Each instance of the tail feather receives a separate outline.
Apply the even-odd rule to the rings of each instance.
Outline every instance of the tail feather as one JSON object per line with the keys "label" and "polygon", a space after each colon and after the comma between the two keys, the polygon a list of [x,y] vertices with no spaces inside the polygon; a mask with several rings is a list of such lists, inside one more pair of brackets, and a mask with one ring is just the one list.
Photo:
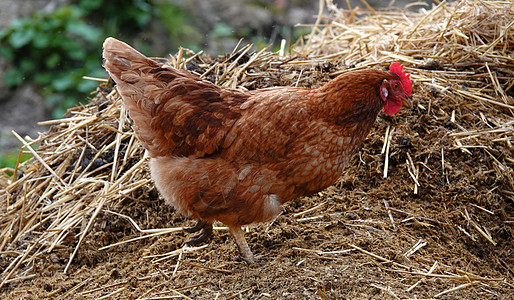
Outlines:
{"label": "tail feather", "polygon": [[142,144],[149,152],[153,156],[157,155],[162,147],[156,143],[159,139],[159,132],[152,129],[151,125],[153,117],[151,112],[154,105],[153,101],[144,96],[145,90],[151,82],[145,79],[147,73],[153,69],[162,67],[163,65],[148,58],[127,44],[113,38],[107,38],[103,45],[103,49],[104,67],[117,85],[117,90],[122,97],[124,104],[127,108],[130,116],[134,123],[134,130]]}
{"label": "tail feather", "polygon": [[[230,90],[222,90],[217,86],[194,75],[185,70],[176,69],[148,58],[130,46],[113,38],[106,38],[103,47],[104,66],[116,84],[116,88],[121,96],[133,122],[133,128],[139,140],[152,157],[163,156],[186,156],[201,157],[207,154],[211,154],[219,148],[226,134],[239,116],[238,106],[247,98],[242,93]],[[229,100],[225,100],[221,94],[227,94]]]}
{"label": "tail feather", "polygon": [[105,67],[114,80],[120,80],[123,72],[130,70],[140,69],[142,71],[147,68],[157,67],[158,63],[148,58],[127,44],[123,42],[110,37],[104,41],[103,48],[104,67]]}
{"label": "tail feather", "polygon": [[[131,91],[131,87],[144,90],[148,83],[142,78],[142,74],[146,73],[151,69],[159,67],[163,65],[148,58],[127,44],[113,38],[107,38],[103,45],[104,67],[108,72],[111,77],[119,86],[119,91],[123,96],[129,91]],[[125,101],[130,100],[132,97],[123,98]],[[137,98],[132,99],[137,101]],[[131,103],[124,103],[127,105]]]}

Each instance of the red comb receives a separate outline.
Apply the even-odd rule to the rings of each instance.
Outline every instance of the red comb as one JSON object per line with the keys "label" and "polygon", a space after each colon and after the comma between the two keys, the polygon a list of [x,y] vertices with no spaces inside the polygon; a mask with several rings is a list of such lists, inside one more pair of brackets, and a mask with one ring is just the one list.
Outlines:
{"label": "red comb", "polygon": [[409,79],[410,74],[407,74],[407,71],[403,71],[403,65],[398,62],[394,62],[390,65],[389,70],[392,72],[396,74],[400,77],[402,84],[408,96],[410,96],[412,91],[412,80]]}

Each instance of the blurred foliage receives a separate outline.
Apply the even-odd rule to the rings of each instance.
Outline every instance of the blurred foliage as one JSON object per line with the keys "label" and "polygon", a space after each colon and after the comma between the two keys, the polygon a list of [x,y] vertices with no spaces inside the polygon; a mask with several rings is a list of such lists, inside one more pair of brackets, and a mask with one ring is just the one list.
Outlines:
{"label": "blurred foliage", "polygon": [[[13,150],[6,153],[0,153],[0,168],[10,168],[14,169],[16,166],[18,160],[19,154],[19,149],[17,150]],[[20,160],[20,163],[25,161],[31,158],[32,154],[27,153],[23,153]],[[7,174],[12,176],[12,173]]]}
{"label": "blurred foliage", "polygon": [[139,31],[149,24],[154,14],[151,3],[145,0],[81,0],[75,5],[82,11],[83,11],[88,20],[101,27],[106,35],[131,34]]}
{"label": "blurred foliage", "polygon": [[172,3],[163,1],[156,1],[155,6],[156,15],[167,30],[172,41],[181,41],[180,46],[190,49],[196,52],[200,51],[201,49],[200,45],[202,41],[202,36],[198,29],[190,24],[191,16],[185,11],[178,6]]}
{"label": "blurred foliage", "polygon": [[16,19],[6,28],[0,31],[0,55],[12,62],[3,79],[6,85],[14,87],[26,82],[36,83],[45,99],[53,108],[54,118],[60,118],[68,108],[85,99],[98,83],[82,79],[84,75],[100,77],[106,77],[101,65],[100,52],[102,41],[108,36],[131,36],[143,30],[154,17],[160,18],[173,36],[183,37],[191,33],[191,28],[179,26],[187,16],[173,4],[160,3],[156,8],[147,0],[78,0],[74,4],[60,7],[51,13],[38,11],[29,18]]}
{"label": "blurred foliage", "polygon": [[41,92],[45,96],[46,100],[56,108],[55,114],[61,117],[64,108],[75,104],[77,99],[93,89],[96,83],[90,81],[86,81],[81,78],[84,74],[99,75],[99,66],[97,50],[102,36],[102,31],[98,28],[87,24],[82,17],[82,12],[78,8],[71,6],[64,6],[49,14],[37,12],[30,18],[17,19],[12,22],[10,26],[0,32],[0,40],[3,44],[0,48],[0,54],[12,63],[11,67],[4,76],[4,82],[9,86],[16,86],[24,82],[35,82],[42,88]]}

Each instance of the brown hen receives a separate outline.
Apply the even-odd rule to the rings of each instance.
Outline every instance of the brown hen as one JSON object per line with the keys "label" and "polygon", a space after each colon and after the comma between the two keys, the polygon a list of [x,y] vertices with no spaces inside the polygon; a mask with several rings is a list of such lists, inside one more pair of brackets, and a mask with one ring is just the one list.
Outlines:
{"label": "brown hen", "polygon": [[318,192],[335,183],[369,132],[381,108],[390,115],[396,113],[411,94],[412,83],[400,64],[394,62],[388,71],[371,69],[346,72],[319,88],[277,87],[251,91],[244,91],[218,86],[184,70],[179,70],[148,58],[126,44],[110,37],[104,43],[104,66],[114,81],[132,120],[135,133],[150,156],[151,175],[158,190],[165,200],[183,214],[200,221],[189,232],[201,232],[188,243],[193,244],[201,242],[211,235],[213,221],[218,220],[230,228],[243,258],[250,264],[256,261],[244,237],[241,226],[249,224],[273,220],[281,212],[281,204],[298,197]]}

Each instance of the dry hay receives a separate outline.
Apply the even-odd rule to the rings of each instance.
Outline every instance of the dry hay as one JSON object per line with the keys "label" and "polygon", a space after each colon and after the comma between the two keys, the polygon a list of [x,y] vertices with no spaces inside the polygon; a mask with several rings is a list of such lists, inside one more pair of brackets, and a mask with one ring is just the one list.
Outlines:
{"label": "dry hay", "polygon": [[235,261],[235,246],[222,226],[211,244],[195,248],[183,248],[182,226],[191,224],[160,201],[150,181],[144,152],[136,141],[117,93],[103,83],[89,104],[70,109],[64,119],[45,122],[53,127],[35,140],[19,138],[34,158],[12,170],[5,170],[0,193],[0,292],[12,298],[44,290],[45,297],[164,298],[235,298],[282,297],[361,298],[456,297],[507,298],[514,293],[513,223],[514,177],[513,166],[514,110],[514,8],[510,2],[488,1],[462,1],[450,4],[443,2],[427,12],[367,12],[357,9],[339,10],[328,4],[330,16],[320,16],[306,42],[297,44],[287,56],[265,51],[252,52],[249,46],[238,47],[230,55],[214,59],[182,50],[168,61],[172,65],[190,70],[220,85],[250,89],[276,85],[319,86],[341,72],[353,69],[386,66],[393,60],[404,62],[414,81],[414,107],[402,110],[396,117],[379,116],[376,125],[359,154],[338,183],[318,195],[289,202],[276,222],[256,226],[247,233],[251,247],[259,254],[268,254],[266,266],[254,268]]}

